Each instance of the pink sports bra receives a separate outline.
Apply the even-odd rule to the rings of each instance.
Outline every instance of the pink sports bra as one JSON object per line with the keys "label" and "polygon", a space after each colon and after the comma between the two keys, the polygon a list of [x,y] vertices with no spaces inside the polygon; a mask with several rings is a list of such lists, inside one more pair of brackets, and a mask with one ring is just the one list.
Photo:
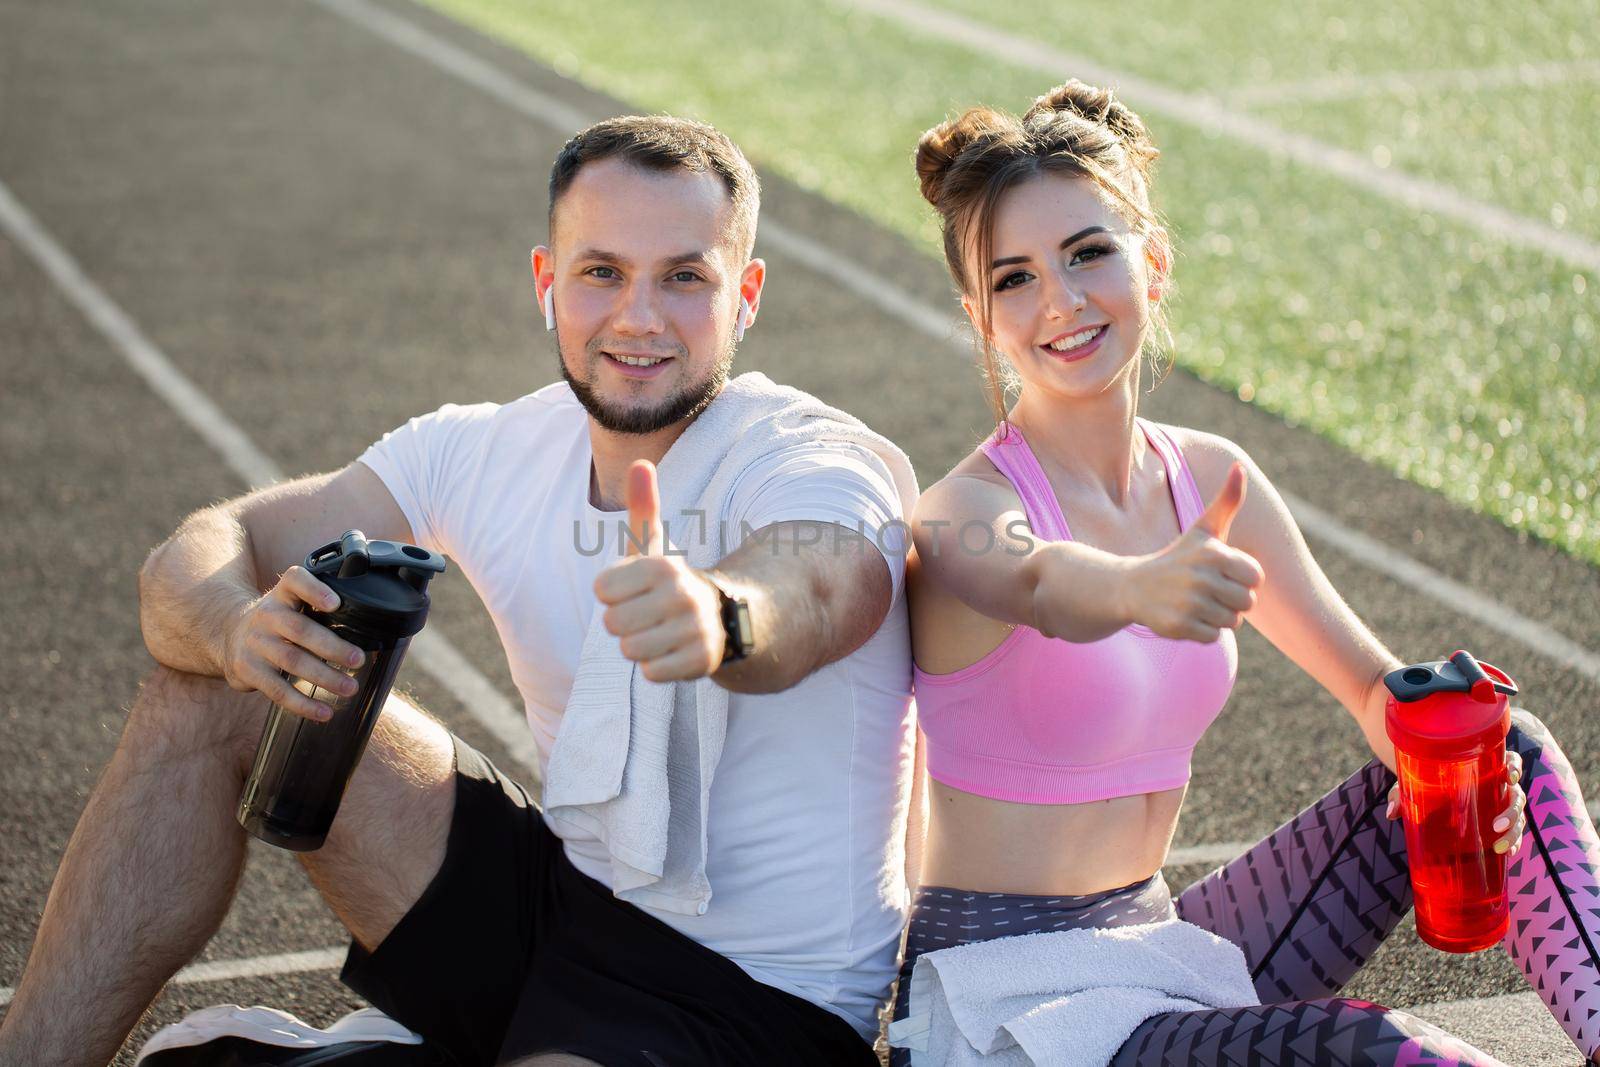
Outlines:
{"label": "pink sports bra", "polygon": [[[1209,644],[1165,638],[1136,623],[1102,640],[1083,644],[1048,638],[1034,628],[1018,625],[991,653],[968,667],[946,675],[913,670],[919,721],[926,738],[928,771],[934,779],[969,793],[1021,803],[1077,803],[1175,788],[1188,782],[1193,748],[1227,702],[1237,670],[1236,640],[1231,629]],[[1047,477],[1020,432],[1013,426],[1002,440],[999,429],[980,447],[1018,491],[1035,536],[1045,541],[1070,540],[1072,536]],[[1163,426],[1135,419],[1164,464],[1181,531],[1186,530],[1204,513],[1204,503],[1181,452]]]}

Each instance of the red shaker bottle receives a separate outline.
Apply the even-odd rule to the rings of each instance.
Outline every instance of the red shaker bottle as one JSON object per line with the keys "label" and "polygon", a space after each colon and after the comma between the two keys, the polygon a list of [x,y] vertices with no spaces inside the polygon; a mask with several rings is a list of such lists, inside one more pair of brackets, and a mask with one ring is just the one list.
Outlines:
{"label": "red shaker bottle", "polygon": [[1508,806],[1511,788],[1506,777],[1505,743],[1510,723],[1509,696],[1517,694],[1516,684],[1502,671],[1459,650],[1447,660],[1412,665],[1387,674],[1386,730],[1396,749],[1401,804],[1419,936],[1440,950],[1461,953],[1476,951],[1501,942],[1507,929],[1506,856],[1493,851],[1493,820]]}

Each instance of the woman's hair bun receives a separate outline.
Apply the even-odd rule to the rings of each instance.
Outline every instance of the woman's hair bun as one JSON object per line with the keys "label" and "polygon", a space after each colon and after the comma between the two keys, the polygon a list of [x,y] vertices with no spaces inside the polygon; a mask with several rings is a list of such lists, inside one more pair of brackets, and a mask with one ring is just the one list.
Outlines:
{"label": "woman's hair bun", "polygon": [[1112,132],[1134,158],[1141,162],[1152,160],[1159,154],[1145,125],[1138,115],[1116,98],[1113,90],[1090,85],[1077,79],[1072,79],[1038,97],[1023,118],[1024,125],[1031,126],[1041,117],[1061,113],[1073,114],[1086,121],[1102,126]]}
{"label": "woman's hair bun", "polygon": [[987,107],[975,107],[926,131],[919,140],[915,155],[915,165],[922,194],[927,201],[937,208],[944,180],[950,168],[965,149],[977,140],[991,137],[1004,126],[1006,117]]}
{"label": "woman's hair bun", "polygon": [[[1167,259],[1170,246],[1162,220],[1151,204],[1152,163],[1159,154],[1142,120],[1109,91],[1073,79],[1037,98],[1022,118],[986,107],[975,107],[924,132],[915,151],[915,166],[922,194],[938,213],[946,263],[959,290],[972,300],[996,421],[1006,421],[1006,372],[995,350],[992,332],[994,291],[986,284],[1002,197],[1011,189],[1040,175],[1091,182],[1098,196]],[[1150,309],[1151,329],[1171,342],[1162,299]],[[1164,275],[1158,280],[1164,290],[1169,287]]]}

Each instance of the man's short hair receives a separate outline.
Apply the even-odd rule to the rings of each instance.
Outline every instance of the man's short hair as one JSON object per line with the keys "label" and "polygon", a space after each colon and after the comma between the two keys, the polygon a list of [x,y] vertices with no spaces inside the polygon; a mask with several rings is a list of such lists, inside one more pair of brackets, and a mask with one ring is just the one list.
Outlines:
{"label": "man's short hair", "polygon": [[664,171],[679,169],[695,172],[712,171],[723,181],[731,201],[730,232],[743,259],[748,259],[753,249],[760,198],[759,181],[751,165],[736,145],[711,125],[687,119],[662,115],[654,116],[627,116],[601,121],[574,135],[560,151],[552,168],[549,183],[550,224],[553,235],[556,205],[584,164],[617,157],[640,167]]}

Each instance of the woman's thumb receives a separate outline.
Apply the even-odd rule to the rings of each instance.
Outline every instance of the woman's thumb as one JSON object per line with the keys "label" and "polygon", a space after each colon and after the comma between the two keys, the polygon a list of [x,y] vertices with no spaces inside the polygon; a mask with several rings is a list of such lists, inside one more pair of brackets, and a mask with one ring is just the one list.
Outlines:
{"label": "woman's thumb", "polygon": [[1231,524],[1242,505],[1246,492],[1246,475],[1244,465],[1236,460],[1230,468],[1224,486],[1195,525],[1201,527],[1208,533],[1222,540],[1227,539]]}

